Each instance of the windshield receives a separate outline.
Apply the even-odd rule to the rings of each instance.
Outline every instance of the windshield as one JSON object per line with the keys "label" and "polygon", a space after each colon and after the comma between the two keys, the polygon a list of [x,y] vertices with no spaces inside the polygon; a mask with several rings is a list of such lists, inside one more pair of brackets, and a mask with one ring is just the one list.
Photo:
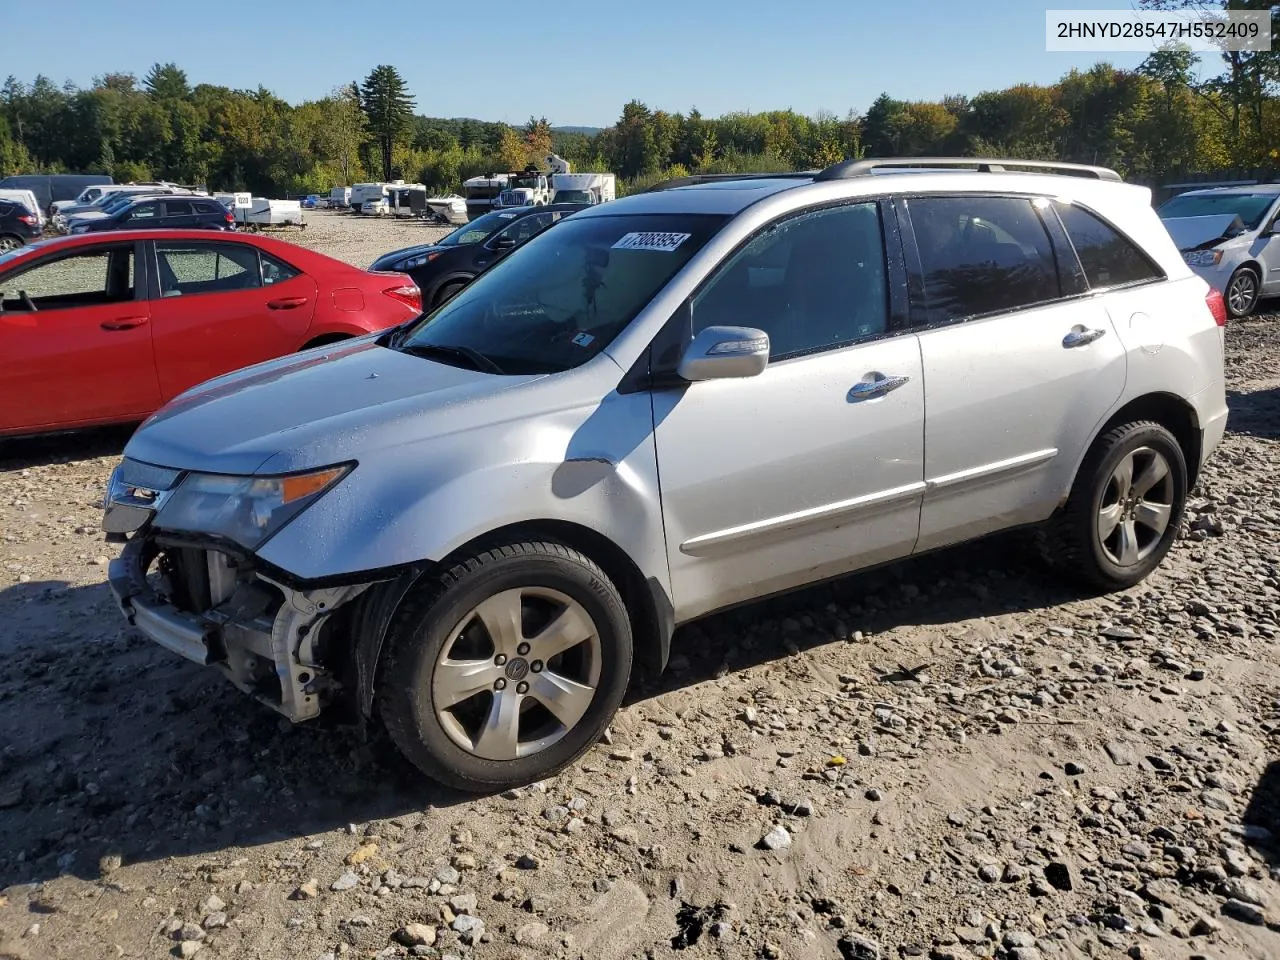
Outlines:
{"label": "windshield", "polygon": [[513,188],[537,188],[538,175],[533,174],[514,177],[509,182],[509,186]]}
{"label": "windshield", "polygon": [[497,211],[485,214],[453,231],[438,242],[440,246],[468,245],[481,242],[497,230],[507,225],[517,217],[517,213]]}
{"label": "windshield", "polygon": [[1254,229],[1260,224],[1267,211],[1277,198],[1275,194],[1222,193],[1218,194],[1186,194],[1172,198],[1157,210],[1162,219],[1224,215],[1238,215],[1247,228]]}
{"label": "windshield", "polygon": [[554,199],[554,203],[592,203],[592,194],[586,190],[569,190],[561,189],[556,192]]}
{"label": "windshield", "polygon": [[728,219],[720,215],[632,215],[568,218],[524,244],[410,329],[398,348],[429,353],[436,347],[480,357],[492,371],[507,374],[551,373],[577,367],[602,351]]}

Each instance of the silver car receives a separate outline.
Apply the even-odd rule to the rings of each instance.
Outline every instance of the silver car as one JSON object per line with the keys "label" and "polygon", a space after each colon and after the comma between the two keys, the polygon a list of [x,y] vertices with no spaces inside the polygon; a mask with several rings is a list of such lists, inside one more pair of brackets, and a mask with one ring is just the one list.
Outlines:
{"label": "silver car", "polygon": [[1223,295],[1231,317],[1240,318],[1251,314],[1262,297],[1280,295],[1280,183],[1188,191],[1168,200],[1157,211],[1182,254],[1186,263]]}
{"label": "silver car", "polygon": [[532,240],[434,312],[394,330],[258,365],[205,383],[172,402],[137,430],[110,482],[103,525],[126,546],[110,568],[110,584],[128,621],[164,647],[215,669],[295,722],[346,709],[359,723],[378,718],[407,757],[430,776],[467,790],[488,791],[541,779],[570,763],[596,742],[623,698],[635,663],[663,668],[675,627],[718,609],[1017,526],[1032,526],[1063,574],[1111,590],[1138,583],[1161,562],[1176,535],[1188,490],[1224,433],[1223,299],[1188,268],[1141,189],[1100,168],[1007,161],[850,161],[817,173],[688,180],[582,211]]}

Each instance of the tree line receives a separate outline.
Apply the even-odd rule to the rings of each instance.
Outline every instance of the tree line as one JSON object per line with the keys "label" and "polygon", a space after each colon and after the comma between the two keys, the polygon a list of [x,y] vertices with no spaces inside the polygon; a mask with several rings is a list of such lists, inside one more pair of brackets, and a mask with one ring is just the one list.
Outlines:
{"label": "tree line", "polygon": [[466,177],[540,163],[553,150],[579,169],[617,172],[624,192],[666,177],[698,172],[755,172],[819,168],[852,156],[988,155],[1101,164],[1119,169],[1127,178],[1152,184],[1192,170],[1273,165],[1280,157],[1280,106],[1275,87],[1280,71],[1280,53],[1225,54],[1220,75],[1200,80],[1195,54],[1166,49],[1129,71],[1102,62],[1087,70],[1072,70],[1052,85],[1020,84],[971,96],[959,94],[936,101],[904,101],[882,93],[864,113],[804,115],[787,110],[705,117],[696,109],[673,113],[631,100],[614,125],[592,133],[554,129],[544,116],[521,125],[423,116],[397,69],[379,64],[361,81],[342,84],[320,99],[292,105],[265,89],[243,90],[191,82],[177,64],[156,64],[141,81],[129,73],[107,74],[85,89],[39,76],[28,84],[10,76],[0,91],[0,175],[29,172],[103,172],[119,181],[163,179],[272,196],[327,193],[330,186],[398,178],[426,184],[433,191],[458,190]]}

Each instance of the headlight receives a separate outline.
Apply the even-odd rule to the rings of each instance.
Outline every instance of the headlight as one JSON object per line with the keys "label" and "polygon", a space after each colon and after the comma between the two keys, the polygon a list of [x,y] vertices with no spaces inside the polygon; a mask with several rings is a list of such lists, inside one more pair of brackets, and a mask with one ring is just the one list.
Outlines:
{"label": "headlight", "polygon": [[177,488],[163,506],[155,521],[158,526],[171,530],[224,537],[250,550],[255,550],[307,507],[340,481],[354,466],[349,464],[306,473],[272,477],[190,474]]}
{"label": "headlight", "polygon": [[1220,263],[1222,256],[1222,250],[1204,250],[1188,251],[1183,254],[1184,261],[1189,265],[1194,266],[1215,266]]}
{"label": "headlight", "polygon": [[421,266],[433,260],[440,255],[438,251],[413,256],[398,262],[393,269],[394,272],[404,272]]}

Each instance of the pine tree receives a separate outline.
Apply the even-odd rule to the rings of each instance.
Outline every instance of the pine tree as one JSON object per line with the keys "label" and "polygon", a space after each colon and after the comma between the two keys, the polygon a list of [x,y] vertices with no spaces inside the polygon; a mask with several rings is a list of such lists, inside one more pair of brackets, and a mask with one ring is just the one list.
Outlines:
{"label": "pine tree", "polygon": [[413,97],[409,94],[404,80],[394,66],[378,65],[365,79],[360,90],[360,103],[368,122],[368,128],[380,153],[384,181],[391,178],[393,148],[405,135],[411,124],[415,106]]}

